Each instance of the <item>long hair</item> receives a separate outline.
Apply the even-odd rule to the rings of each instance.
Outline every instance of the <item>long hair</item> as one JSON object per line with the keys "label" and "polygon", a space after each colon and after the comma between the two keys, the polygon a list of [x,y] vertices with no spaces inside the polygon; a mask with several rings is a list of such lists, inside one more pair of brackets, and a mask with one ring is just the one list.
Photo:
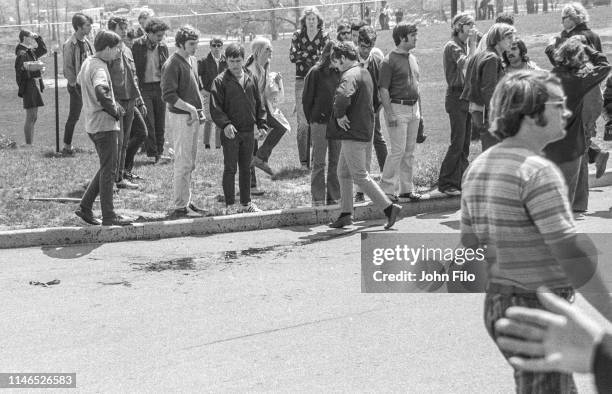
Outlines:
{"label": "long hair", "polygon": [[589,15],[584,6],[581,3],[575,2],[570,4],[565,5],[562,11],[562,17],[568,17],[576,24],[585,23],[589,22]]}
{"label": "long hair", "polygon": [[[528,57],[527,54],[527,47],[524,41],[520,39],[518,39],[512,44],[514,45],[515,43],[519,50],[519,55],[522,62],[526,63],[530,61],[529,55]],[[503,52],[502,57],[505,64],[509,66],[510,62],[507,56],[506,52]]]}
{"label": "long hair", "polygon": [[584,50],[584,45],[579,37],[580,36],[573,36],[564,42],[554,53],[554,60],[557,65],[564,66],[572,70],[578,70],[584,67],[586,63],[586,56]]}
{"label": "long hair", "polygon": [[323,49],[322,50],[320,58],[316,64],[318,65],[320,69],[328,68],[330,66],[331,62],[331,55],[332,49],[337,43],[333,40],[328,40]]}
{"label": "long hair", "polygon": [[[256,37],[251,44],[251,49],[253,60],[254,61],[262,55],[265,51],[266,47],[272,47],[270,40],[264,37]],[[267,69],[269,66],[269,62],[268,60],[264,66],[264,69]]]}
{"label": "long hair", "polygon": [[545,104],[549,100],[549,95],[546,84],[553,83],[560,86],[560,80],[550,72],[542,70],[521,70],[504,77],[497,85],[490,102],[490,114],[491,124],[489,132],[501,140],[516,135],[520,128],[525,115],[536,119],[536,125],[545,126],[548,121],[544,116]]}
{"label": "long hair", "polygon": [[512,26],[508,24],[504,23],[495,23],[490,29],[487,33],[487,41],[486,43],[488,48],[493,48],[508,35],[516,33],[516,29]]}
{"label": "long hair", "polygon": [[306,30],[306,17],[313,14],[318,18],[317,28],[322,29],[324,21],[319,11],[316,7],[313,6],[309,7],[305,7],[299,21],[301,29],[304,33]]}

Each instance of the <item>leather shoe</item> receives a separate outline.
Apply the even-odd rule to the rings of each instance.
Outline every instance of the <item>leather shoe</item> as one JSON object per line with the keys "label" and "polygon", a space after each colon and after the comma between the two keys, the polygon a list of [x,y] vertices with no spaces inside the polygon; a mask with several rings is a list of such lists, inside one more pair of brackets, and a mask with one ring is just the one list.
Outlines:
{"label": "leather shoe", "polygon": [[126,217],[120,215],[116,215],[111,219],[107,220],[103,219],[102,224],[104,226],[124,226],[131,225],[134,221]]}
{"label": "leather shoe", "polygon": [[253,156],[251,164],[251,167],[256,167],[267,173],[269,175],[274,175],[274,173],[270,166],[265,162],[257,156]]}
{"label": "leather shoe", "polygon": [[353,224],[351,215],[345,215],[347,216],[342,216],[340,217],[335,221],[329,224],[330,229],[331,228],[342,228],[346,226],[349,226]]}
{"label": "leather shoe", "polygon": [[87,212],[81,209],[75,211],[75,214],[88,224],[95,225],[100,225],[101,221],[93,216],[93,213]]}
{"label": "leather shoe", "polygon": [[400,212],[402,208],[400,205],[396,204],[392,204],[391,208],[391,212],[387,218],[387,222],[385,226],[384,225],[384,229],[390,229],[395,223]]}
{"label": "leather shoe", "polygon": [[208,210],[201,208],[192,203],[189,203],[188,208],[197,213],[204,214],[205,214],[209,211]]}

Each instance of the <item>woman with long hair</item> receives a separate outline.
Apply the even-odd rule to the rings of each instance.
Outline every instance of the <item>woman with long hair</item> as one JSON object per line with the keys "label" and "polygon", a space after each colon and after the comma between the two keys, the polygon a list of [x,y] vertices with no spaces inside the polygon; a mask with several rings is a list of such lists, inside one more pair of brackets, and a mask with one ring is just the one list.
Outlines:
{"label": "woman with long hair", "polygon": [[[317,63],[308,73],[305,80],[305,86],[302,98],[302,103],[306,118],[310,126],[313,149],[313,167],[311,175],[311,190],[313,206],[330,205],[336,204],[340,198],[340,187],[337,172],[337,168],[340,152],[340,140],[332,140],[326,138],[328,127],[336,127],[336,123],[332,118],[332,111],[334,94],[340,79],[340,75],[331,65],[330,55],[334,42],[329,40],[322,51],[321,58]],[[326,155],[328,156],[327,180],[325,176]]]}

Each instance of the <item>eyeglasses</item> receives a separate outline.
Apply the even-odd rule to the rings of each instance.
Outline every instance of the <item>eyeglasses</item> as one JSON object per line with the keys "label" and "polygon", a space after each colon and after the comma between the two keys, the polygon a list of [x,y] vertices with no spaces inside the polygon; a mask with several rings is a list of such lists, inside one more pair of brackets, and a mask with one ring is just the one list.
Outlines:
{"label": "eyeglasses", "polygon": [[567,108],[566,101],[566,97],[562,97],[564,98],[558,98],[558,99],[545,102],[544,105],[554,105],[558,107],[559,109],[566,110]]}
{"label": "eyeglasses", "polygon": [[351,31],[342,31],[344,32],[340,32],[339,35],[350,35],[352,34]]}
{"label": "eyeglasses", "polygon": [[218,44],[211,44],[211,47],[218,48],[222,47],[224,45],[222,44],[216,43]]}

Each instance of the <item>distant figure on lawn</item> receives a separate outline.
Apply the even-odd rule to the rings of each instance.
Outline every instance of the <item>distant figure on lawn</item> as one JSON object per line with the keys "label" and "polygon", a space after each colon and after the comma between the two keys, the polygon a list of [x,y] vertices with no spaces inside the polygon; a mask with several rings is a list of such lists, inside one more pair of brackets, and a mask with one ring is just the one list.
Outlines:
{"label": "distant figure on lawn", "polygon": [[[116,214],[114,210],[113,199],[113,188],[117,166],[118,138],[120,127],[120,120],[126,111],[115,101],[108,65],[113,61],[121,56],[121,38],[115,33],[111,31],[100,31],[94,41],[95,54],[85,59],[76,80],[81,87],[84,107],[85,129],[95,146],[100,162],[100,168],[90,182],[81,200],[80,208],[74,213],[86,222],[93,225],[128,225],[131,221]],[[98,194],[100,198],[100,203],[102,214],[102,222],[94,216],[92,208]]]}
{"label": "distant figure on lawn", "polygon": [[289,55],[290,61],[296,65],[295,95],[295,105],[297,116],[297,141],[299,158],[302,168],[309,168],[309,164],[308,159],[310,146],[308,146],[308,125],[301,102],[304,88],[304,79],[309,70],[314,66],[319,59],[322,51],[329,38],[328,34],[323,29],[323,20],[317,8],[315,7],[306,7],[300,19],[300,29],[295,32],[292,38]]}
{"label": "distant figure on lawn", "polygon": [[235,200],[235,175],[239,168],[240,207],[237,212],[258,212],[262,211],[251,201],[250,188],[250,171],[254,147],[255,127],[259,138],[266,135],[266,111],[259,92],[257,78],[244,68],[245,52],[244,48],[238,44],[229,44],[225,51],[228,69],[215,78],[212,85],[210,111],[215,124],[224,130],[221,137],[224,158],[223,185],[224,197],[228,214],[233,213]]}
{"label": "distant figure on lawn", "polygon": [[69,155],[75,154],[72,145],[72,141],[75,127],[80,117],[83,104],[81,92],[81,88],[77,83],[77,76],[85,59],[93,54],[93,50],[92,46],[87,38],[91,31],[93,20],[87,15],[80,13],[76,13],[72,18],[72,25],[75,32],[63,45],[63,72],[64,76],[67,80],[67,88],[70,98],[69,113],[66,121],[63,140],[64,144],[62,154]]}
{"label": "distant figure on lawn", "polygon": [[206,119],[204,126],[204,143],[205,149],[210,149],[210,141],[213,127],[215,131],[215,149],[221,149],[221,129],[215,126],[210,115],[210,93],[212,82],[218,75],[227,69],[227,65],[225,57],[223,53],[223,41],[218,37],[214,37],[209,41],[210,49],[209,54],[198,62],[198,74],[201,80],[203,86],[202,95],[204,102],[204,108]]}
{"label": "distant figure on lawn", "polygon": [[16,57],[15,64],[16,80],[18,87],[18,96],[23,99],[23,106],[26,111],[26,118],[24,126],[25,141],[27,145],[33,144],[34,127],[37,120],[38,107],[44,106],[41,93],[44,89],[44,85],[42,79],[42,72],[44,72],[44,65],[37,60],[48,52],[46,46],[41,36],[27,30],[21,30],[19,34],[19,43],[15,50]]}

